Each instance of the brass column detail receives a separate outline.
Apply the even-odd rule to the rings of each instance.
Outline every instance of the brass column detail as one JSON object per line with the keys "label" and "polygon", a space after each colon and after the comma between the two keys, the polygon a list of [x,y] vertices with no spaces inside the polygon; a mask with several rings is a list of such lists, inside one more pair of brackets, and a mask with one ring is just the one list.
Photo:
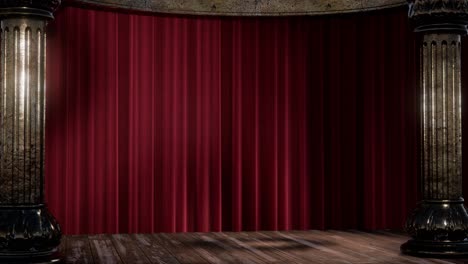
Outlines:
{"label": "brass column detail", "polygon": [[420,107],[422,149],[421,156],[421,178],[423,199],[407,220],[405,228],[413,238],[401,246],[402,252],[407,254],[429,256],[457,256],[468,255],[468,216],[462,196],[462,130],[461,73],[461,37],[466,34],[466,27],[468,19],[468,1],[462,0],[418,0],[409,2],[409,15],[415,25],[415,32],[423,34],[420,49],[421,67],[420,71],[421,109]]}

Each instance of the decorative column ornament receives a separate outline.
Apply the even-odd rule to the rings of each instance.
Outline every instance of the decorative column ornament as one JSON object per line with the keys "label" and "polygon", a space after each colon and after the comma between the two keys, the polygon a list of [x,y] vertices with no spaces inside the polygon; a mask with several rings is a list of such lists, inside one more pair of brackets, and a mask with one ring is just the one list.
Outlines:
{"label": "decorative column ornament", "polygon": [[0,263],[7,259],[26,259],[29,263],[36,260],[45,261],[55,260],[61,237],[60,228],[53,216],[49,213],[44,203],[45,95],[45,66],[46,36],[45,32],[47,20],[53,19],[53,11],[60,5],[60,0],[0,0],[1,37],[0,68],[0,221]]}
{"label": "decorative column ornament", "polygon": [[421,156],[422,186],[423,199],[406,222],[406,230],[413,238],[401,246],[401,252],[414,255],[437,256],[453,256],[468,255],[468,216],[462,196],[462,168],[461,81],[460,68],[461,36],[466,35],[468,20],[468,0],[416,0],[409,2],[409,16],[415,24],[415,32],[423,33],[423,40],[420,47],[421,65],[420,75],[421,95],[421,128],[422,150]]}

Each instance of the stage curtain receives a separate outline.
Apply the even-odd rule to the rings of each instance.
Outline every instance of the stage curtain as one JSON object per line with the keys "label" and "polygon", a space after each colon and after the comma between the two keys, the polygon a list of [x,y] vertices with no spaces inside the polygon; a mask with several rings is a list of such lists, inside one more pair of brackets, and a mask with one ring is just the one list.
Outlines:
{"label": "stage curtain", "polygon": [[66,234],[101,233],[322,229],[401,229],[406,216],[416,204],[418,196],[418,48],[407,18],[406,7],[356,14],[309,17],[252,18],[193,16],[134,13],[64,6],[48,26],[47,61],[46,201]]}

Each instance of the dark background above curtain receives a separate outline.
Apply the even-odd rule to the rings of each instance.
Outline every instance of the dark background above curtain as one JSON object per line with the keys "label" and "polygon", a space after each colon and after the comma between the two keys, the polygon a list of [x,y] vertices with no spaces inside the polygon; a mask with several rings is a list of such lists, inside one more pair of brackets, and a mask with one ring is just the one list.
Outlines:
{"label": "dark background above curtain", "polygon": [[232,230],[347,229],[401,229],[406,216],[415,205],[418,197],[418,47],[407,19],[406,8],[340,16],[262,18],[204,17],[133,14],[65,7],[57,13],[56,20],[49,25],[47,56],[47,123],[46,200],[67,234],[89,233],[209,231]]}

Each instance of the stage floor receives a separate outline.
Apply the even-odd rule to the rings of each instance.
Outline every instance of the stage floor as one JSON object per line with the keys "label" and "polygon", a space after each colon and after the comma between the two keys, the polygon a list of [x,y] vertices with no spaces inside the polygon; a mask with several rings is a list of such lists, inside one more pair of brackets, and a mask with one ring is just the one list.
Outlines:
{"label": "stage floor", "polygon": [[409,238],[401,233],[387,232],[377,232],[369,233],[357,231],[293,231],[288,232],[192,233],[160,234],[130,234],[79,236],[65,236],[62,241],[61,250],[66,263],[169,263],[173,264],[182,263],[468,263],[468,259],[424,259],[402,255],[399,251],[399,246]]}

